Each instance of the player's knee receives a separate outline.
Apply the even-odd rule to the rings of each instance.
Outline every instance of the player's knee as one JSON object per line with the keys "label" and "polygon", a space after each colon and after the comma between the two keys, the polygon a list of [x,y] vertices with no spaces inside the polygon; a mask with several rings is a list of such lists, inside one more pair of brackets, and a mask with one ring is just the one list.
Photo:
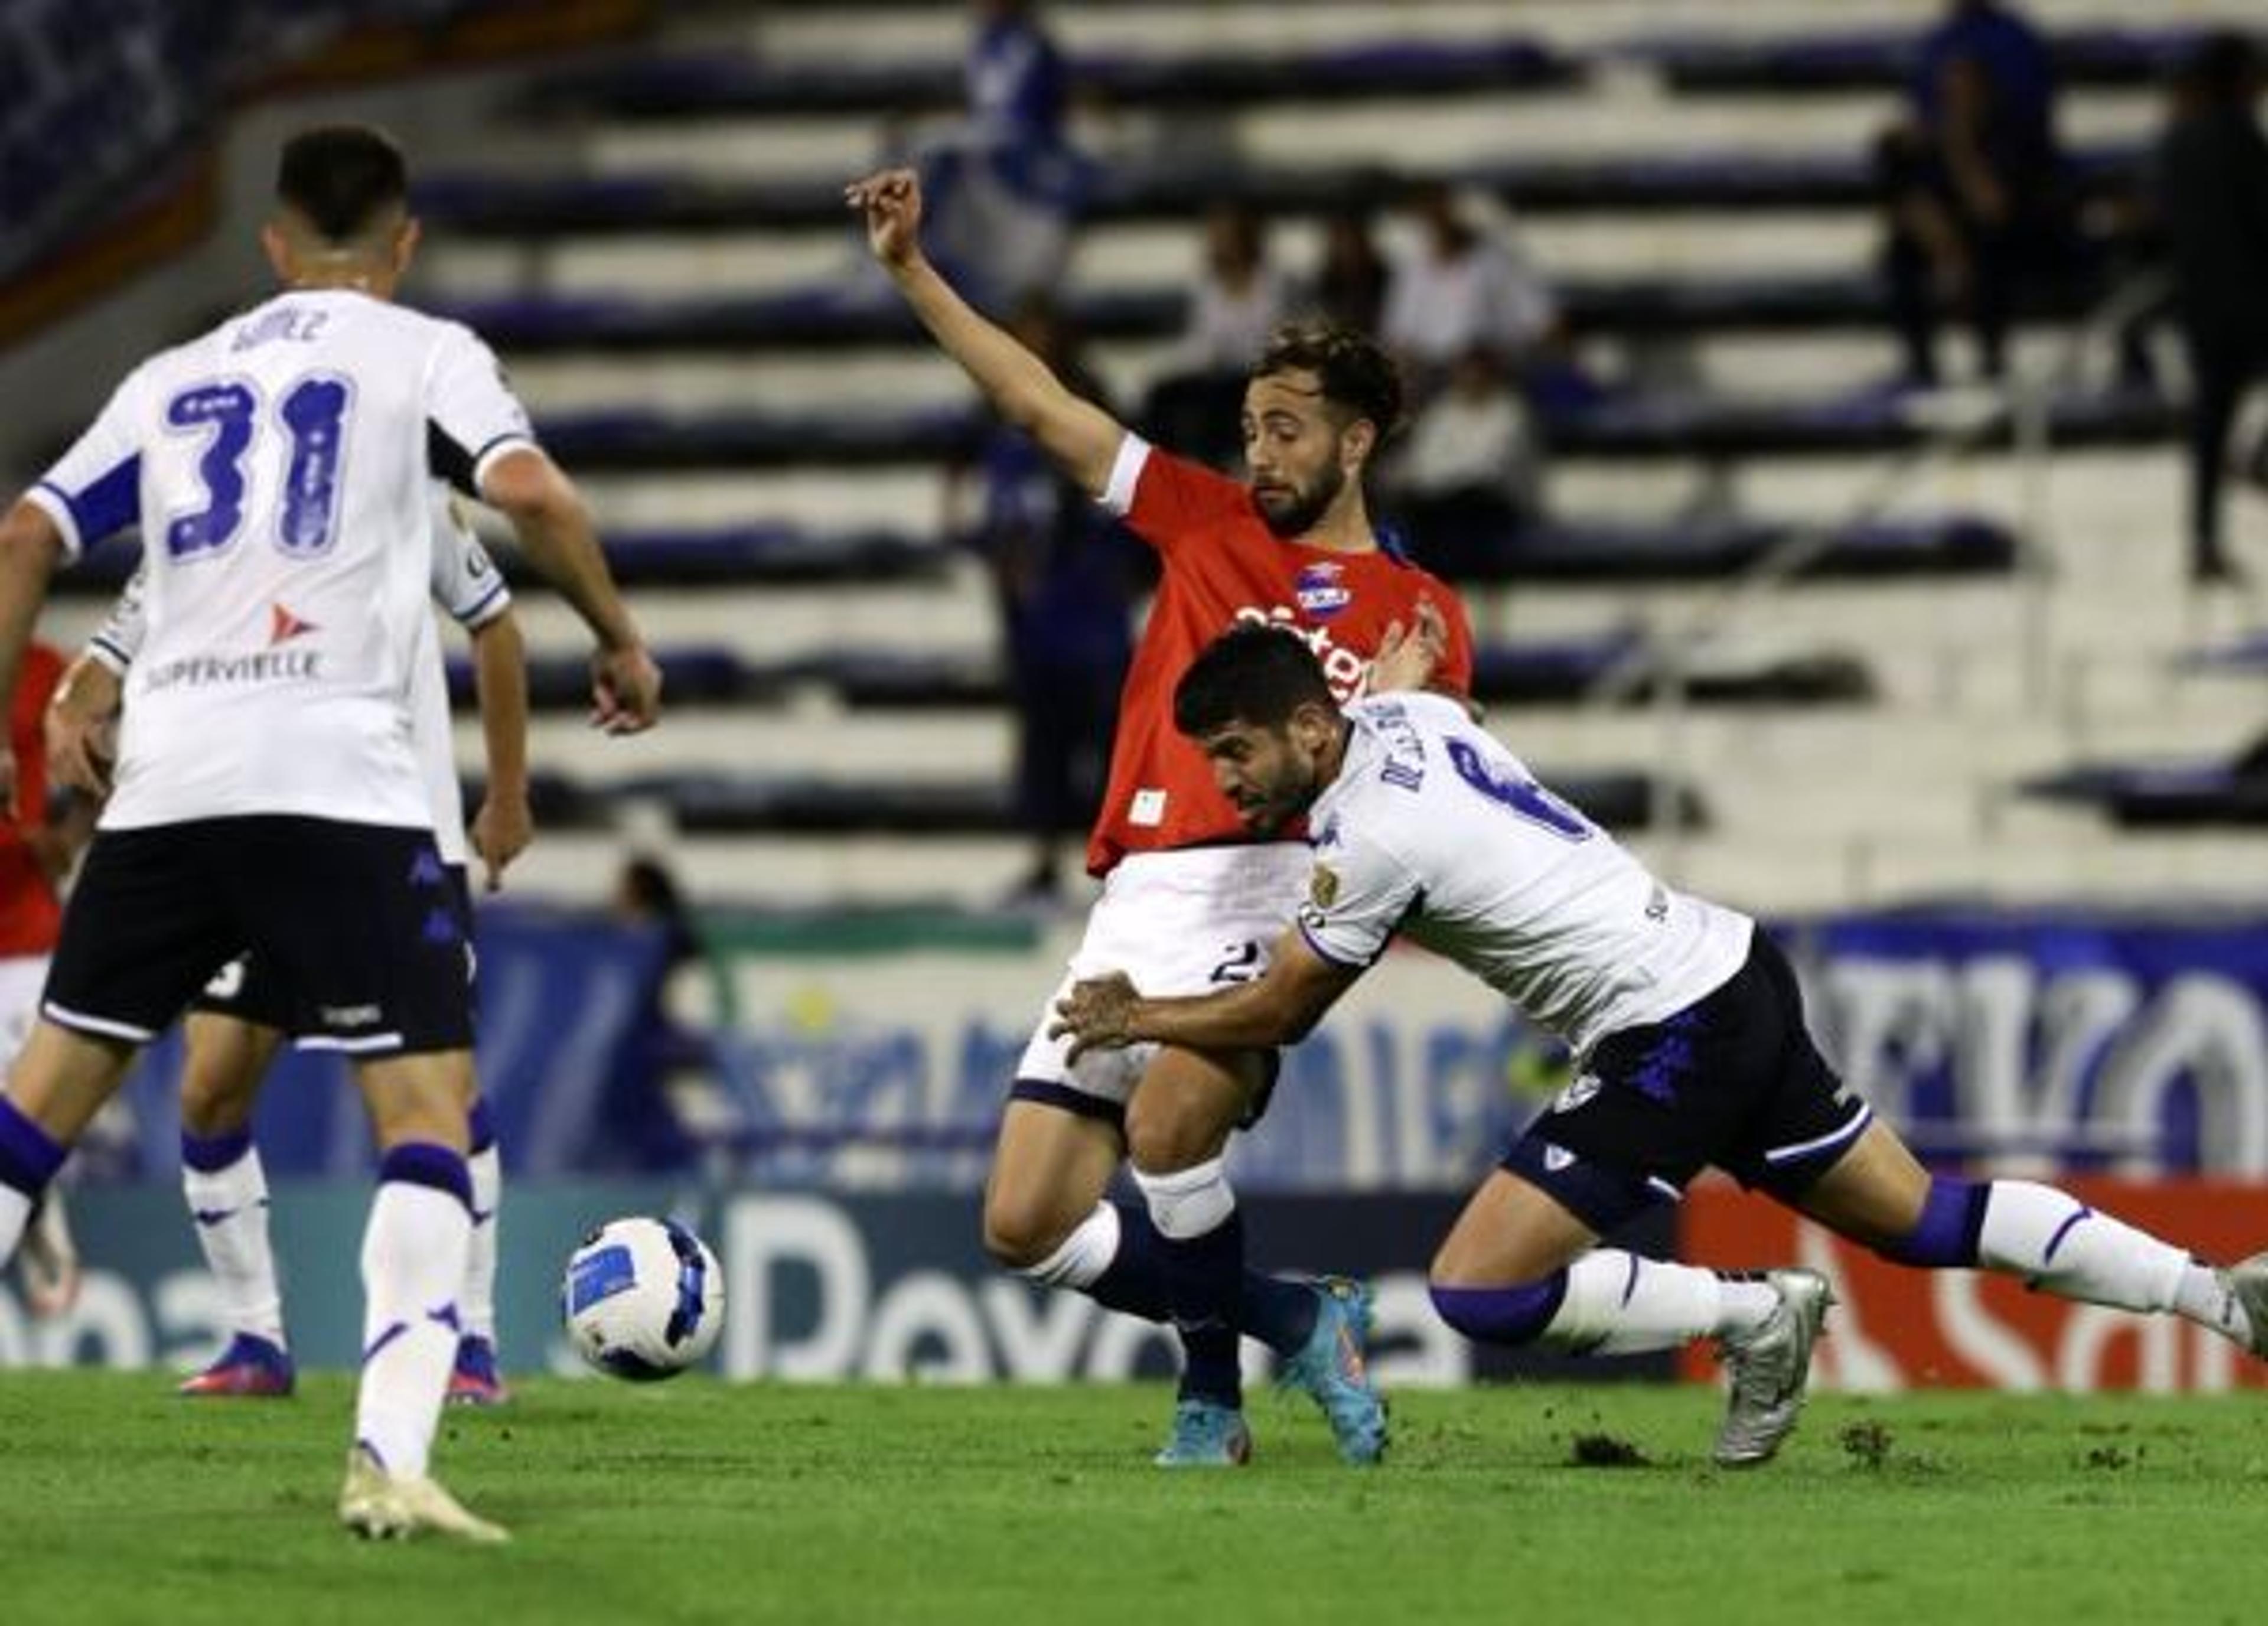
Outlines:
{"label": "player's knee", "polygon": [[983,1214],[983,1245],[988,1255],[998,1265],[1010,1270],[1027,1271],[1048,1261],[1059,1248],[1071,1227],[1064,1224],[1049,1205],[1003,1200],[989,1193]]}
{"label": "player's knee", "polygon": [[1164,1173],[1188,1169],[1217,1158],[1226,1132],[1213,1113],[1181,1107],[1144,1110],[1138,1100],[1129,1114],[1126,1127],[1129,1157],[1136,1169]]}
{"label": "player's knee", "polygon": [[1495,1344],[1515,1345],[1532,1343],[1542,1338],[1559,1310],[1566,1291],[1566,1274],[1563,1269],[1541,1281],[1502,1286],[1453,1285],[1436,1277],[1428,1282],[1429,1295],[1437,1313],[1447,1324],[1469,1339]]}
{"label": "player's knee", "polygon": [[190,1069],[185,1074],[181,1086],[180,1117],[183,1131],[204,1139],[238,1133],[248,1126],[254,1102],[252,1091],[238,1087],[236,1081],[222,1073]]}

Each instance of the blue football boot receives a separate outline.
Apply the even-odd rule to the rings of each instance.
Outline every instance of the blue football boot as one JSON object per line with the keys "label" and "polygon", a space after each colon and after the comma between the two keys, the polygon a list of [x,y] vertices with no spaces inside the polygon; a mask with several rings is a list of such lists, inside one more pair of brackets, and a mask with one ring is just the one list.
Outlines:
{"label": "blue football boot", "polygon": [[1302,1391],[1314,1401],[1329,1422],[1342,1460],[1355,1466],[1374,1465],[1383,1457],[1388,1436],[1386,1404],[1368,1377],[1365,1356],[1372,1322],[1373,1294],[1367,1284],[1342,1277],[1320,1277],[1309,1284],[1320,1299],[1314,1328],[1300,1349],[1285,1361],[1278,1376],[1279,1386]]}
{"label": "blue football boot", "polygon": [[1176,1403],[1172,1437],[1154,1459],[1155,1465],[1167,1468],[1220,1468],[1242,1466],[1251,1455],[1251,1438],[1240,1409],[1202,1397],[1182,1397]]}

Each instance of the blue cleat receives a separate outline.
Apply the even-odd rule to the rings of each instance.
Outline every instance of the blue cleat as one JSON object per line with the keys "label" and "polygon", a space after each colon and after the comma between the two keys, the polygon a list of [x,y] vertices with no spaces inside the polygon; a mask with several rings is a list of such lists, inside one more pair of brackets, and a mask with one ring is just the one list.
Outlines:
{"label": "blue cleat", "polygon": [[1240,1410],[1212,1400],[1186,1396],[1177,1402],[1172,1438],[1154,1459],[1155,1465],[1166,1468],[1220,1468],[1241,1466],[1249,1460],[1252,1439]]}
{"label": "blue cleat", "polygon": [[449,1404],[478,1407],[493,1407],[505,1404],[511,1397],[497,1368],[494,1347],[490,1339],[468,1334],[460,1340],[446,1397]]}
{"label": "blue cleat", "polygon": [[179,1385],[179,1394],[197,1398],[280,1398],[291,1396],[296,1385],[292,1358],[284,1348],[255,1335],[238,1333],[211,1365]]}
{"label": "blue cleat", "polygon": [[1342,1277],[1320,1277],[1309,1284],[1320,1299],[1315,1326],[1306,1343],[1284,1363],[1278,1381],[1282,1387],[1300,1389],[1313,1399],[1330,1425],[1342,1460],[1363,1467],[1378,1463],[1385,1453],[1388,1435],[1386,1404],[1369,1378],[1364,1356],[1372,1322],[1373,1293],[1367,1284]]}

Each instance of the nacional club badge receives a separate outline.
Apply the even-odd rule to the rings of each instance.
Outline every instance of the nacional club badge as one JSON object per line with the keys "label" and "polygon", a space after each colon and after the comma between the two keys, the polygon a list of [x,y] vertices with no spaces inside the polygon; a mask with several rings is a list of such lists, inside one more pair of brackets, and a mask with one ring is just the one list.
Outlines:
{"label": "nacional club badge", "polygon": [[1342,580],[1344,566],[1332,561],[1306,566],[1298,572],[1294,583],[1295,598],[1302,610],[1310,614],[1326,620],[1336,615],[1351,602],[1352,593]]}

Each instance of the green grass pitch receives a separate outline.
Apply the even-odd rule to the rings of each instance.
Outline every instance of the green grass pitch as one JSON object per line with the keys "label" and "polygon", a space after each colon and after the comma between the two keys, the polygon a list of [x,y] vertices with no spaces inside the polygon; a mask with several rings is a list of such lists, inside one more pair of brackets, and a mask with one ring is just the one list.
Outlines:
{"label": "green grass pitch", "polygon": [[1162,1388],[975,1389],[525,1382],[507,1410],[446,1417],[440,1476],[472,1506],[513,1528],[509,1548],[360,1543],[333,1523],[351,1403],[346,1379],[316,1377],[292,1402],[184,1402],[158,1374],[0,1373],[0,1621],[31,1622],[2251,1622],[2268,1533],[2268,1411],[2257,1398],[1819,1397],[1778,1463],[1736,1475],[1705,1465],[1718,1398],[1701,1387],[1513,1387],[1401,1395],[1389,1465],[1361,1472],[1337,1464],[1320,1423],[1297,1402],[1254,1397],[1257,1459],[1242,1472],[1167,1475],[1147,1466],[1171,1400]]}

